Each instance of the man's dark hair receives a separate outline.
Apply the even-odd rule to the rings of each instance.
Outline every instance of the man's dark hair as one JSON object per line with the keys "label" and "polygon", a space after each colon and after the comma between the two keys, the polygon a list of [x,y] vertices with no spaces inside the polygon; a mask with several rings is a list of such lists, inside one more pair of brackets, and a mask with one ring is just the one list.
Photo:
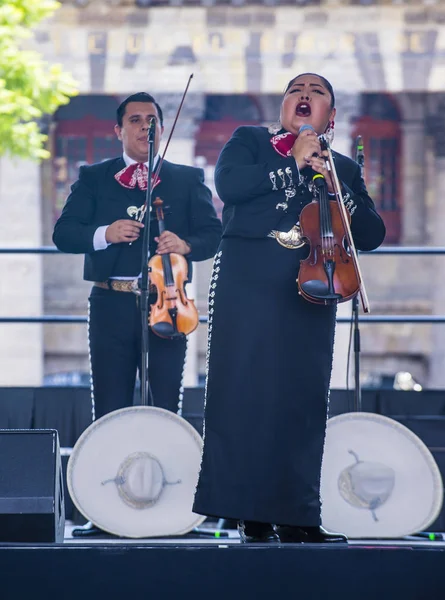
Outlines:
{"label": "man's dark hair", "polygon": [[125,113],[127,104],[131,102],[142,102],[153,103],[156,107],[159,119],[161,126],[163,126],[163,114],[161,108],[152,95],[144,92],[140,92],[131,95],[124,100],[119,106],[116,113],[117,123],[121,128],[123,124],[123,117]]}
{"label": "man's dark hair", "polygon": [[335,104],[335,97],[332,85],[331,84],[327,79],[320,75],[316,73],[301,73],[292,79],[288,84],[286,88],[284,94],[288,91],[295,81],[297,79],[302,76],[307,75],[312,75],[318,77],[323,83],[329,92],[331,96],[331,108],[334,108]]}

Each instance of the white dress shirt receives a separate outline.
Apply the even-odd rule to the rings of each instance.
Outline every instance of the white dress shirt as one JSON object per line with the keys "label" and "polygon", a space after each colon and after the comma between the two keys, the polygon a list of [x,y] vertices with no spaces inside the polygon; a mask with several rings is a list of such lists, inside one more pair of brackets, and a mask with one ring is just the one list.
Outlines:
{"label": "white dress shirt", "polygon": [[[93,246],[95,251],[105,250],[110,244],[110,243],[106,241],[106,231],[109,225],[105,225],[97,228],[94,234],[93,239]],[[130,157],[123,151],[123,159],[127,167],[138,162]],[[159,156],[158,154],[154,157],[153,164],[153,169],[155,170],[158,160]],[[148,168],[148,161],[144,163]]]}

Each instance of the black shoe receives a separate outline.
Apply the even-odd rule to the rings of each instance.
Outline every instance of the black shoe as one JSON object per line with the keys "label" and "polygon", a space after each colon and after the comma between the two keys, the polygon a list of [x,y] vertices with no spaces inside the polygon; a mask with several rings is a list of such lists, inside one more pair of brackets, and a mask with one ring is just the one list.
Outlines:
{"label": "black shoe", "polygon": [[289,526],[282,525],[275,527],[281,542],[286,543],[347,543],[347,537],[339,533],[328,533],[323,527]]}
{"label": "black shoe", "polygon": [[238,521],[238,531],[241,539],[241,543],[275,543],[280,541],[278,536],[271,524],[263,523],[252,521]]}
{"label": "black shoe", "polygon": [[308,537],[308,543],[348,543],[348,538],[344,534],[338,533],[331,533],[326,530],[321,526],[317,527],[301,527],[307,533]]}
{"label": "black shoe", "polygon": [[112,535],[105,532],[96,526],[89,520],[84,526],[77,527],[72,530],[72,537],[96,536],[101,535],[105,536]]}
{"label": "black shoe", "polygon": [[276,532],[279,537],[280,542],[285,543],[303,543],[308,542],[308,535],[302,528],[295,526],[278,525],[274,528]]}

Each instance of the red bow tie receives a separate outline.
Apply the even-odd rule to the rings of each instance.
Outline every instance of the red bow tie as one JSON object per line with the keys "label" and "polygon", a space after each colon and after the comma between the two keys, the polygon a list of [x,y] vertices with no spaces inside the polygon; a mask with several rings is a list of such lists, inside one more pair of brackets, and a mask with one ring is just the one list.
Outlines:
{"label": "red bow tie", "polygon": [[295,141],[297,136],[296,136],[290,132],[286,132],[273,136],[270,140],[274,148],[281,156],[286,157],[291,157],[291,149]]}
{"label": "red bow tie", "polygon": [[[143,163],[133,163],[115,174],[115,178],[124,188],[133,189],[137,186],[140,190],[145,191],[147,190],[148,174],[148,167]],[[153,184],[153,188],[160,183],[160,179],[157,177]],[[152,183],[154,179],[154,173],[152,176]]]}

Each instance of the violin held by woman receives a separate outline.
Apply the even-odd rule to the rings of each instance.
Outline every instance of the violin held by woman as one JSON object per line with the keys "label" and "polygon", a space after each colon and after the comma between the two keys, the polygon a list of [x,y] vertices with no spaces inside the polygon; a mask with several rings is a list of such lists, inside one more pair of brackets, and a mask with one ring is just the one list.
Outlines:
{"label": "violin held by woman", "polygon": [[317,172],[312,178],[315,195],[314,200],[303,208],[300,214],[300,226],[302,238],[310,245],[310,255],[300,262],[299,275],[297,281],[300,294],[309,301],[320,304],[327,304],[347,301],[360,294],[364,312],[370,312],[369,304],[350,227],[351,217],[345,206],[334,163],[327,139],[323,136],[319,136],[321,155],[325,161],[328,179],[335,191],[335,199],[330,201],[327,180],[323,174]]}

